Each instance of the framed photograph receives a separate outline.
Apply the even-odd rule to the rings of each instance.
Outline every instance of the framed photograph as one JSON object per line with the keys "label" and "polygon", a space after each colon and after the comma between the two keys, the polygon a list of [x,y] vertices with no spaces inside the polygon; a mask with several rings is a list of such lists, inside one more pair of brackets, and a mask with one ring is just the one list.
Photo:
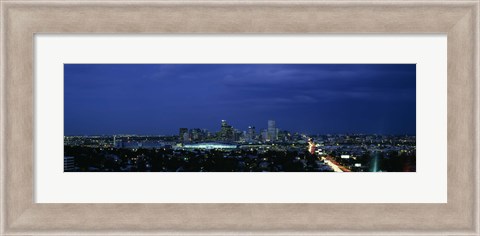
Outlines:
{"label": "framed photograph", "polygon": [[479,110],[479,1],[354,1],[244,1],[64,1],[1,1],[1,8],[1,231],[2,235],[74,235],[78,234],[199,235],[266,235],[356,235],[360,234],[391,235],[479,235]]}
{"label": "framed photograph", "polygon": [[[416,172],[416,64],[64,64],[64,172]],[[212,122],[212,117],[219,122]]]}

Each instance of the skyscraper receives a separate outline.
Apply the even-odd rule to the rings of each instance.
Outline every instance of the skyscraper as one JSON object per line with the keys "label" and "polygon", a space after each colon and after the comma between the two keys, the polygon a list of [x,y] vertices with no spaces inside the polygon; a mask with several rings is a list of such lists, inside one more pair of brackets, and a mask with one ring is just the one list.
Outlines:
{"label": "skyscraper", "polygon": [[249,126],[248,128],[247,137],[247,141],[251,141],[255,139],[255,126]]}
{"label": "skyscraper", "polygon": [[261,131],[261,137],[262,141],[267,142],[265,141],[270,141],[268,135],[268,133],[267,129],[265,129]]}
{"label": "skyscraper", "polygon": [[202,130],[198,128],[193,128],[195,129],[191,129],[190,132],[192,141],[199,141],[203,139],[203,134]]}
{"label": "skyscraper", "polygon": [[276,125],[274,120],[268,120],[267,137],[267,141],[276,141],[277,139],[277,132]]}
{"label": "skyscraper", "polygon": [[188,134],[188,128],[180,128],[179,131],[179,141],[185,141],[185,134]]}
{"label": "skyscraper", "polygon": [[221,123],[221,128],[219,132],[218,133],[218,138],[223,141],[234,141],[235,137],[234,131],[233,127],[226,122],[226,120],[222,120]]}

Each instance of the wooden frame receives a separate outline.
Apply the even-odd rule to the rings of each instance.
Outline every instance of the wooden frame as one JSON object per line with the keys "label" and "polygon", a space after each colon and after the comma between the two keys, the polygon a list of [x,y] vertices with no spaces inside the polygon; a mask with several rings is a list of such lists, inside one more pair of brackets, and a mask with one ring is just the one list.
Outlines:
{"label": "wooden frame", "polygon": [[[1,5],[1,156],[1,234],[132,234],[210,233],[215,234],[253,233],[316,234],[448,234],[479,235],[479,205],[479,128],[479,57],[479,1],[408,1],[336,2],[314,1],[303,2],[281,1],[208,1],[204,2],[172,1],[104,1],[16,1],[2,0]],[[447,33],[448,40],[448,204],[37,204],[33,202],[34,107],[33,92],[33,37],[35,33],[307,33]]]}

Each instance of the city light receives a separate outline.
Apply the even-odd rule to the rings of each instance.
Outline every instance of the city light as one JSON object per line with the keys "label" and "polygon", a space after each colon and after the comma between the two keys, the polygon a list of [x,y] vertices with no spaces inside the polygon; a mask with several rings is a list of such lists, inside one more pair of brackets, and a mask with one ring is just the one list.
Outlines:
{"label": "city light", "polygon": [[[300,133],[295,133],[277,128],[275,121],[269,120],[262,133],[257,133],[254,126],[248,126],[247,130],[242,131],[229,124],[226,120],[221,120],[218,132],[212,132],[206,129],[194,128],[179,128],[179,135],[142,135],[64,136],[65,156],[65,171],[201,171],[219,172],[243,171],[302,172],[306,171],[319,172],[356,172],[415,171],[415,135],[337,134],[311,135]],[[316,149],[311,154],[307,151],[309,144],[312,139]]]}

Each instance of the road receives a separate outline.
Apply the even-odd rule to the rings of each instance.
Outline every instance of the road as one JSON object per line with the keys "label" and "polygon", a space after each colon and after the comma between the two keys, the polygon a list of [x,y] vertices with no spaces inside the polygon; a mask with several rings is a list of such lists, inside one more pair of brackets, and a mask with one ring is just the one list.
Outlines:
{"label": "road", "polygon": [[337,162],[330,156],[327,156],[323,158],[325,159],[327,164],[332,167],[332,169],[336,172],[351,172],[351,171]]}

